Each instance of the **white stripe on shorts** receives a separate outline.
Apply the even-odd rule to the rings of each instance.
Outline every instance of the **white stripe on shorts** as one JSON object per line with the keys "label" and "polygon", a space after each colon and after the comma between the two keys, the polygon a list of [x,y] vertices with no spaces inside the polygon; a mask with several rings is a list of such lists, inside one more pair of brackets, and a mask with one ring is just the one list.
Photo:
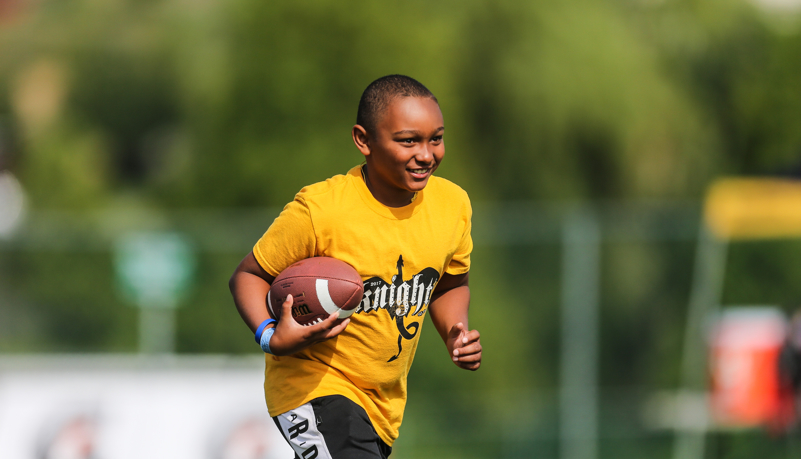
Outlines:
{"label": "white stripe on shorts", "polygon": [[332,459],[322,434],[317,428],[316,418],[312,407],[309,402],[297,408],[277,416],[282,432],[297,455],[302,459]]}

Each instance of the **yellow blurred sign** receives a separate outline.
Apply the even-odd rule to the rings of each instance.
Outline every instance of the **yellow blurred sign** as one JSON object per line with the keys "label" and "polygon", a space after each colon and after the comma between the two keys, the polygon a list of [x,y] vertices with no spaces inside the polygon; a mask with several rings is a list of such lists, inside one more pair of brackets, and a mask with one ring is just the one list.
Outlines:
{"label": "yellow blurred sign", "polygon": [[801,237],[801,180],[774,179],[756,179],[731,178],[718,180],[710,186],[705,205],[705,219],[713,234],[722,239],[754,239],[792,237]]}

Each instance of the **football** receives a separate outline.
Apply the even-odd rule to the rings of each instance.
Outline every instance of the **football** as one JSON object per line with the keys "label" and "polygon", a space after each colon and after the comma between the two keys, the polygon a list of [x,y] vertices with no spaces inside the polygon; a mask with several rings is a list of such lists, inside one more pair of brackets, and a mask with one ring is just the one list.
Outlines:
{"label": "football", "polygon": [[338,312],[340,320],[349,317],[361,302],[363,293],[363,285],[361,277],[355,269],[347,263],[331,257],[313,257],[296,262],[282,271],[275,279],[268,293],[267,302],[273,318],[280,319],[283,303],[289,294],[293,295],[292,315],[300,325],[310,325],[321,322],[333,313]]}

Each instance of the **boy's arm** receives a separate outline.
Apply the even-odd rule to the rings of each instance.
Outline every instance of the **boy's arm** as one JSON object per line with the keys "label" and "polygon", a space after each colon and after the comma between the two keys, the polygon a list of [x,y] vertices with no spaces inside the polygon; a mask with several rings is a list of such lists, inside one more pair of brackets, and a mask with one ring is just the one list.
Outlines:
{"label": "boy's arm", "polygon": [[[237,309],[240,315],[249,328],[254,332],[263,321],[272,317],[266,304],[266,300],[271,284],[275,278],[264,270],[259,264],[251,252],[242,260],[229,281],[229,286]],[[339,334],[349,324],[349,319],[339,320],[338,315],[334,313],[321,323],[310,326],[302,326],[295,321],[291,313],[292,299],[290,295],[282,306],[281,320],[276,324],[267,327],[275,327],[275,332],[270,341],[270,349],[274,355],[290,355],[318,342],[331,338]]]}
{"label": "boy's arm", "polygon": [[444,273],[432,295],[429,312],[435,326],[446,345],[455,364],[461,368],[471,370],[476,370],[480,367],[482,355],[482,349],[480,341],[480,333],[476,330],[468,330],[468,314],[470,294],[468,283],[468,273],[457,275],[452,275]]}
{"label": "boy's arm", "polygon": [[258,263],[251,251],[239,264],[229,281],[229,286],[238,312],[253,333],[264,320],[272,318],[265,303],[270,286],[275,278],[264,270]]}

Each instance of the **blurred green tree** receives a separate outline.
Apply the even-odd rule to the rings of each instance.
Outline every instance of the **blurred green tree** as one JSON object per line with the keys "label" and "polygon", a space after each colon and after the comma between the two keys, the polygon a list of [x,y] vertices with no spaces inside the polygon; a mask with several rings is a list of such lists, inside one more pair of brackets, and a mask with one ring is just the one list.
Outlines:
{"label": "blurred green tree", "polygon": [[[618,2],[583,0],[544,2],[470,0],[363,2],[347,0],[257,1],[76,1],[29,2],[27,11],[0,26],[0,131],[14,129],[3,150],[13,151],[13,166],[36,209],[82,211],[114,207],[134,222],[146,213],[162,224],[192,228],[194,221],[178,208],[276,208],[287,202],[300,187],[345,171],[363,160],[348,139],[361,90],[373,79],[391,73],[410,74],[438,95],[446,119],[448,154],[439,173],[465,187],[475,202],[548,200],[560,202],[645,199],[698,200],[711,180],[722,174],[800,174],[801,125],[801,35],[791,20],[777,20],[746,1],[712,2],[697,0]],[[520,390],[553,391],[557,378],[559,239],[544,239],[539,244],[476,247],[474,318],[481,325],[491,360],[469,383],[493,393],[477,402],[470,392],[428,390],[421,397],[433,407],[478,404],[488,419],[501,423],[508,412],[552,429],[552,405]],[[693,246],[689,241],[605,243],[602,295],[602,383],[664,387],[675,383]],[[0,312],[12,309],[21,331],[0,335],[0,348],[7,350],[134,350],[133,312],[114,296],[108,253],[18,253],[0,255]],[[180,352],[251,352],[252,346],[228,298],[225,280],[243,254],[222,250],[201,255],[198,286],[187,307],[179,311],[178,348]],[[782,274],[751,276],[754,266],[768,265],[750,245],[736,248],[726,301],[788,301],[798,292],[791,284],[795,245],[770,249]],[[466,387],[458,373],[443,365],[442,345],[427,326],[411,384]],[[108,239],[124,225],[84,218],[85,227]],[[497,310],[502,306],[527,319],[509,324]],[[453,431],[476,428],[456,423],[438,428]],[[272,216],[265,210],[264,229]]]}

